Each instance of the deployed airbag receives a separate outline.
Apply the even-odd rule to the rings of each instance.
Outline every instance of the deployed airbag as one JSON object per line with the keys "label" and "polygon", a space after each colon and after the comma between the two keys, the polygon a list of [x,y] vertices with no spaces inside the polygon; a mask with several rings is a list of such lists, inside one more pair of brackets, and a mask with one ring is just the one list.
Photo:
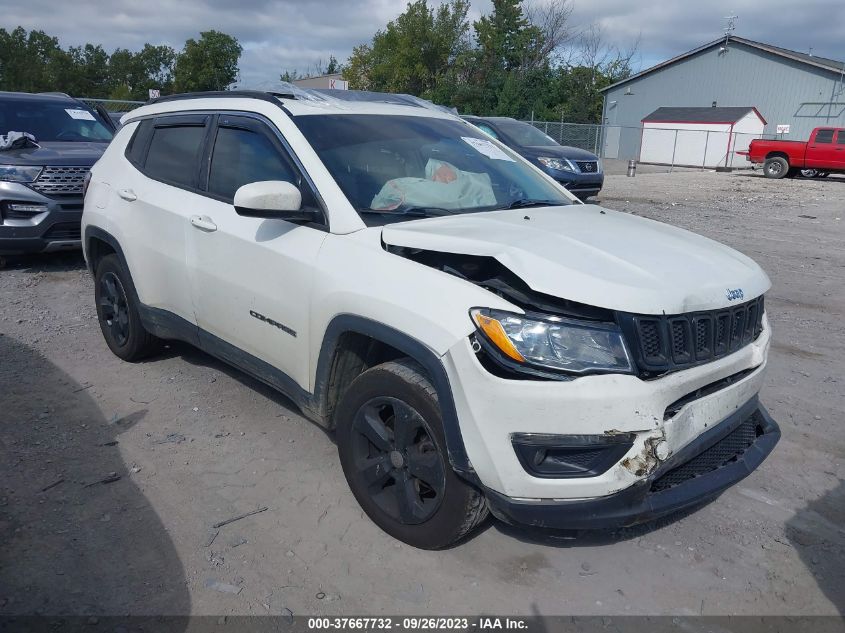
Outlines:
{"label": "deployed airbag", "polygon": [[449,209],[460,209],[493,206],[497,203],[489,175],[484,173],[476,173],[460,170],[450,163],[434,159],[428,159],[425,170],[426,178],[404,177],[392,179],[386,182],[371,203],[371,209],[388,211],[405,207],[429,207]]}

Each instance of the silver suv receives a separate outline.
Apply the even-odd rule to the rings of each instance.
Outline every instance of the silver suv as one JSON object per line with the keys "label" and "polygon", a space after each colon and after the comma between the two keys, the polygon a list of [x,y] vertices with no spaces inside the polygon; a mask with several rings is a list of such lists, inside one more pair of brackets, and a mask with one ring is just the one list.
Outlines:
{"label": "silver suv", "polygon": [[0,134],[5,136],[12,132],[28,133],[36,140],[0,151],[0,255],[42,252],[81,247],[80,224],[83,205],[83,185],[90,168],[99,158],[112,138],[114,125],[82,102],[65,95],[0,92]]}

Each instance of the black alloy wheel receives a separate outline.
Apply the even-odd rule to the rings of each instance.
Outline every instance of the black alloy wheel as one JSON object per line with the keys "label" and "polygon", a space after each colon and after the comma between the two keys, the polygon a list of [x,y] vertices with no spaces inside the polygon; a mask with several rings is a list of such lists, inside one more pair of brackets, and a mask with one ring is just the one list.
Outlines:
{"label": "black alloy wheel", "polygon": [[108,328],[115,343],[119,346],[124,346],[130,337],[130,325],[129,310],[126,292],[120,280],[114,272],[109,271],[100,278],[99,306],[104,324]]}
{"label": "black alloy wheel", "polygon": [[352,449],[355,471],[353,475],[365,486],[376,505],[390,517],[406,525],[420,524],[430,518],[440,506],[445,490],[445,465],[435,443],[431,432],[421,414],[404,401],[392,397],[376,397],[365,403],[356,413],[353,423]]}

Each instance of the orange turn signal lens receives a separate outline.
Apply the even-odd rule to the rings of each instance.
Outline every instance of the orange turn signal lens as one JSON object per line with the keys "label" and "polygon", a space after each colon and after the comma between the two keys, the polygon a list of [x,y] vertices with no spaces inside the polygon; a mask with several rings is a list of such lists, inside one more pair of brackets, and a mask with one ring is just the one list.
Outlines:
{"label": "orange turn signal lens", "polygon": [[493,318],[480,313],[475,310],[472,315],[475,322],[478,327],[497,348],[508,357],[518,362],[523,363],[527,360],[524,357],[516,348],[507,335],[503,327],[499,321]]}

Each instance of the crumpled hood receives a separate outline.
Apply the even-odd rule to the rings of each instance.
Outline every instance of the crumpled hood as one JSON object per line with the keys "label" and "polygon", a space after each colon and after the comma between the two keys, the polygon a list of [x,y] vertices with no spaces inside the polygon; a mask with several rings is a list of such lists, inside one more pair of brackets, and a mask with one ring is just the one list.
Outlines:
{"label": "crumpled hood", "polygon": [[[750,258],[715,241],[669,225],[592,205],[564,206],[495,211],[425,219],[392,224],[383,228],[382,237],[385,244],[443,252],[493,257],[517,275],[535,291],[594,306],[643,314],[674,314],[720,308],[752,299],[767,291],[771,284],[763,270]],[[728,299],[729,291],[741,290],[743,298]]]}
{"label": "crumpled hood", "polygon": [[5,164],[44,166],[50,165],[55,166],[67,165],[82,166],[91,166],[100,158],[107,147],[108,142],[43,142],[37,141],[40,147],[30,147],[0,151],[0,163]]}

